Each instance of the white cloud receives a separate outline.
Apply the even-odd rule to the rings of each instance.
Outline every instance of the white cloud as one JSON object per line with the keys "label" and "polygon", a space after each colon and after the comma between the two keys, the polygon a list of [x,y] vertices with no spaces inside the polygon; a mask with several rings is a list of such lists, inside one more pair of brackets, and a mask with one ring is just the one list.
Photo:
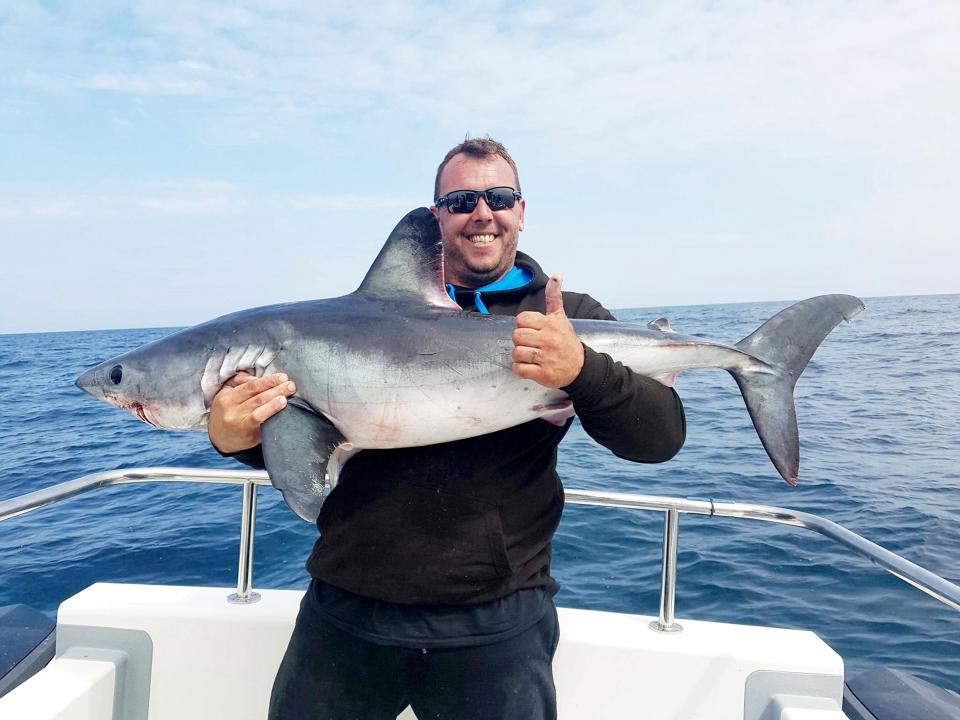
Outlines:
{"label": "white cloud", "polygon": [[[242,123],[244,136],[276,137],[290,128],[274,121],[278,107],[307,116],[306,128],[318,121],[348,130],[356,113],[375,108],[389,115],[429,121],[441,127],[505,128],[542,138],[543,144],[573,142],[583,153],[627,160],[658,154],[746,142],[851,149],[867,154],[883,143],[894,153],[948,151],[960,153],[960,138],[944,120],[960,112],[959,4],[950,1],[758,3],[661,2],[641,6],[625,2],[533,4],[521,9],[466,2],[457,5],[373,3],[363,10],[264,1],[234,7],[184,1],[133,4],[129,38],[103,35],[118,8],[74,6],[67,11],[74,35],[59,28],[45,44],[61,54],[80,88],[137,95],[218,97],[217,123]],[[38,41],[10,40],[24,54],[28,70],[21,80],[39,90],[64,81],[36,51]],[[21,12],[20,31],[30,37],[50,26],[57,13]]]}
{"label": "white cloud", "polygon": [[25,103],[14,100],[6,99],[0,99],[0,117],[20,117],[26,114],[28,109]]}
{"label": "white cloud", "polygon": [[82,202],[70,199],[62,199],[58,200],[43,200],[28,204],[26,208],[30,214],[42,217],[52,217],[56,218],[76,214],[82,205]]}
{"label": "white cloud", "polygon": [[381,210],[406,211],[422,203],[412,196],[327,194],[311,193],[282,194],[236,183],[199,179],[186,179],[145,183],[121,192],[93,194],[57,189],[43,196],[23,194],[0,200],[0,218],[96,218],[108,215],[142,216],[144,211],[174,216],[185,215],[247,212],[254,209],[258,212],[293,210],[300,212]]}
{"label": "white cloud", "polygon": [[160,197],[154,196],[141,198],[136,201],[137,205],[145,209],[174,214],[209,213],[223,212],[229,209],[231,205],[230,200],[223,196],[211,196],[194,198],[172,197]]}
{"label": "white cloud", "polygon": [[397,210],[407,210],[420,204],[416,198],[396,196],[325,195],[305,194],[289,197],[283,201],[291,207],[300,210],[370,210],[374,209]]}
{"label": "white cloud", "polygon": [[95,75],[86,82],[85,86],[92,89],[121,92],[145,95],[197,95],[204,94],[208,89],[206,83],[198,81],[188,81],[172,78],[149,77],[132,75],[122,75],[101,73]]}
{"label": "white cloud", "polygon": [[181,67],[190,70],[200,72],[207,72],[211,70],[211,68],[207,63],[190,60],[180,60],[176,63]]}

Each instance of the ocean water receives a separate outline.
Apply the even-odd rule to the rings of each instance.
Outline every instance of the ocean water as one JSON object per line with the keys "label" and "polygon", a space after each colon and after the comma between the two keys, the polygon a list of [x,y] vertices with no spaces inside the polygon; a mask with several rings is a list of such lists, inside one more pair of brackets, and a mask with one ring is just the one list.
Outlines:
{"label": "ocean water", "polygon": [[[677,382],[689,420],[687,444],[676,458],[662,465],[637,465],[618,459],[594,443],[575,425],[561,447],[560,473],[568,487],[707,498],[791,507],[825,516],[958,584],[960,572],[960,295],[867,299],[867,312],[830,334],[800,380],[796,393],[801,439],[801,480],[795,489],[780,480],[761,447],[732,378],[720,371],[689,372]],[[898,667],[960,692],[960,615],[813,532],[751,521],[681,516],[677,617],[812,629],[844,656],[849,674],[880,666]],[[52,614],[62,600],[95,581],[235,585],[241,497],[239,488],[186,485],[141,485],[109,488],[0,524],[0,604],[25,603]],[[159,329],[0,336],[0,500],[95,472],[133,466],[239,467],[215,454],[202,433],[163,433],[82,394],[72,383],[81,370],[169,332]],[[662,514],[568,506],[555,542],[554,574],[563,586],[557,602],[565,606],[656,615],[658,609]],[[315,538],[315,527],[294,517],[272,489],[261,489],[255,548],[255,587],[305,588],[303,564]],[[666,315],[677,331],[732,343],[743,338],[785,302],[623,310],[618,317],[643,321]]]}

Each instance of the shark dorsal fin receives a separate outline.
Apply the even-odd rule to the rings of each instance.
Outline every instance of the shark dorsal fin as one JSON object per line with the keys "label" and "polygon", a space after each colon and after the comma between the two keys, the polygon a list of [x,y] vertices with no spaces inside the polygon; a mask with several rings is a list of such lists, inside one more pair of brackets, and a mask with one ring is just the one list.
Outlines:
{"label": "shark dorsal fin", "polygon": [[665,318],[658,318],[655,320],[651,320],[646,326],[652,330],[658,330],[661,332],[674,332],[673,328],[670,325],[670,321]]}
{"label": "shark dorsal fin", "polygon": [[656,330],[663,332],[675,332],[671,327],[667,318],[661,317],[648,323],[647,326],[649,329]]}
{"label": "shark dorsal fin", "polygon": [[439,224],[428,208],[421,207],[410,212],[395,227],[356,292],[364,296],[391,301],[418,300],[429,305],[460,309],[447,293],[444,284],[442,242]]}

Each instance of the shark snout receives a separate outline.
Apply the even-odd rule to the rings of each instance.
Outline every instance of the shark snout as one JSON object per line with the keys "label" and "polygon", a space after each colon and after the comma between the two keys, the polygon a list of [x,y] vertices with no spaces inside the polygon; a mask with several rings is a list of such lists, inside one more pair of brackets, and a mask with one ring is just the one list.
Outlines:
{"label": "shark snout", "polygon": [[93,368],[84,372],[76,379],[75,384],[78,388],[98,399],[102,399],[104,395],[101,383],[99,379],[100,375],[99,368]]}
{"label": "shark snout", "polygon": [[89,392],[89,388],[92,386],[93,380],[93,370],[88,370],[81,374],[75,381],[75,385],[82,390]]}

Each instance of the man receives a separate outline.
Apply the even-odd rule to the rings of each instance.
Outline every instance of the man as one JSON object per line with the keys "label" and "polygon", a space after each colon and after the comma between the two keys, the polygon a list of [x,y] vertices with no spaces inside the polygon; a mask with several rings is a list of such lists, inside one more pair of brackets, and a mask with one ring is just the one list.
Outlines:
{"label": "man", "polygon": [[[394,719],[409,703],[420,718],[545,720],[557,716],[551,664],[559,637],[553,597],[558,587],[550,576],[550,544],[563,508],[563,492],[556,470],[556,448],[572,420],[558,425],[539,420],[480,437],[424,447],[359,452],[343,468],[338,485],[324,504],[317,522],[321,534],[306,565],[312,579],[271,696],[270,718]],[[465,310],[517,316],[513,355],[514,374],[567,392],[586,432],[617,455],[640,463],[670,459],[682,445],[685,431],[682,407],[675,391],[581,345],[568,317],[614,320],[613,316],[589,296],[561,291],[559,277],[548,279],[534,260],[516,250],[526,211],[515,163],[502,145],[490,139],[472,139],[450,150],[438,169],[432,211],[441,227],[448,292]],[[239,375],[212,403],[209,427],[211,441],[222,452],[262,468],[258,447],[260,424],[282,409],[295,388],[282,374],[256,379]]]}

